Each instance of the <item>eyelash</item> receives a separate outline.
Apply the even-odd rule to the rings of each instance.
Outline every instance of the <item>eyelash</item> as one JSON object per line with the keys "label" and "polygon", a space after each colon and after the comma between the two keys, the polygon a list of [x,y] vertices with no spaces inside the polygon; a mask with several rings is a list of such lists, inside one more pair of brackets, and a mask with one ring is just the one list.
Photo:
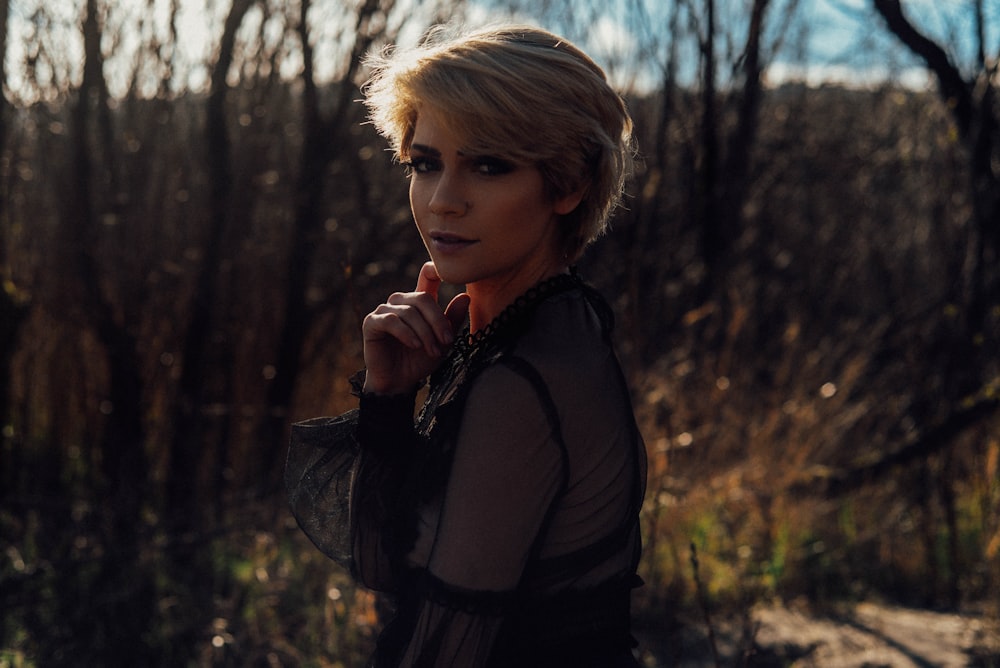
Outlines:
{"label": "eyelash", "polygon": [[414,157],[401,163],[406,170],[408,176],[410,175],[427,173],[431,171],[433,167],[432,163],[432,159],[424,157]]}
{"label": "eyelash", "polygon": [[[483,175],[494,176],[506,174],[514,170],[515,165],[509,161],[493,157],[478,158],[474,161],[475,171]],[[485,172],[482,168],[486,168]]]}
{"label": "eyelash", "polygon": [[[484,176],[498,176],[512,172],[515,168],[514,164],[504,159],[486,156],[472,159],[472,168],[475,173]],[[407,169],[407,175],[424,174],[440,169],[440,161],[433,158],[420,156],[401,162],[402,166]]]}

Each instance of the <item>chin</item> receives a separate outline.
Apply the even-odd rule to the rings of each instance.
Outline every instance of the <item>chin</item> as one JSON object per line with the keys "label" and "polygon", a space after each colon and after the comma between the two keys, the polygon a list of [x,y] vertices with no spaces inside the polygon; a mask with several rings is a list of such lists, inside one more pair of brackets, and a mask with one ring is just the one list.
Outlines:
{"label": "chin", "polygon": [[456,285],[464,285],[469,282],[472,277],[470,272],[454,265],[446,260],[439,260],[432,257],[439,276],[444,283]]}
{"label": "chin", "polygon": [[438,273],[443,283],[455,285],[463,286],[470,282],[468,275],[460,272],[441,270],[439,268]]}

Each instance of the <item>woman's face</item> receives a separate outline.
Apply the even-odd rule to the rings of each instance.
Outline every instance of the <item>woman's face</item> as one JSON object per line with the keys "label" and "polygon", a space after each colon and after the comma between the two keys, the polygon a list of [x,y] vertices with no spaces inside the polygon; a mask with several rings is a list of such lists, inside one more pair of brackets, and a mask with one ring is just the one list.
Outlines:
{"label": "woman's face", "polygon": [[575,196],[554,199],[546,193],[545,184],[538,167],[487,155],[474,155],[463,151],[460,141],[435,113],[420,113],[417,120],[409,155],[411,208],[422,239],[443,281],[455,284],[489,286],[516,297],[539,281],[564,269],[558,231],[558,216],[570,212],[580,200]]}

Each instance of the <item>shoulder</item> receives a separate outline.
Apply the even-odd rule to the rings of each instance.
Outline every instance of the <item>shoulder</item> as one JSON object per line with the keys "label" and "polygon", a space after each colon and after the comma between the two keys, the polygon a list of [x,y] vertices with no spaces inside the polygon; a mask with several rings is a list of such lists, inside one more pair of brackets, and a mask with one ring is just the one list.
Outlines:
{"label": "shoulder", "polygon": [[611,340],[610,309],[603,300],[595,301],[595,296],[583,290],[575,290],[554,297],[541,304],[529,329],[512,352],[513,357],[521,358],[533,370],[562,420],[563,432],[568,439],[572,433],[582,437],[590,428],[599,431],[612,424],[617,424],[631,412],[630,401],[619,361]]}
{"label": "shoulder", "polygon": [[548,388],[545,379],[533,363],[517,355],[505,355],[501,359],[484,369],[471,384],[465,404],[465,414],[476,416],[478,422],[484,422],[500,429],[522,429],[533,414],[544,415],[540,408],[550,401]]}
{"label": "shoulder", "polygon": [[566,446],[556,403],[541,375],[529,364],[519,358],[506,358],[485,369],[472,383],[465,401],[457,435],[456,461],[492,462],[497,474],[503,476],[508,468],[544,470],[555,479],[565,473]]}
{"label": "shoulder", "polygon": [[464,407],[464,424],[488,425],[508,433],[537,429],[547,424],[558,438],[560,416],[571,416],[582,423],[607,420],[609,411],[617,410],[620,369],[616,355],[610,343],[610,319],[600,310],[607,307],[603,300],[596,303],[589,289],[580,288],[553,295],[537,306],[528,325],[511,349],[477,373],[470,383]]}
{"label": "shoulder", "polygon": [[611,310],[592,288],[582,288],[555,295],[539,305],[530,326],[514,349],[513,354],[526,360],[545,377],[573,378],[584,379],[600,373],[614,353],[610,344]]}

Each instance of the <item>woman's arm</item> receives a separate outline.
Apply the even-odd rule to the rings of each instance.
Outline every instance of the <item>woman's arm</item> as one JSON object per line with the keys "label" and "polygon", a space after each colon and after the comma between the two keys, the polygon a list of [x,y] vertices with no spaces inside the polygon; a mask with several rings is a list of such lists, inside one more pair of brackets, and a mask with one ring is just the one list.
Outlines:
{"label": "woman's arm", "polygon": [[359,408],[336,418],[317,418],[293,425],[285,476],[291,509],[301,528],[320,550],[349,570],[368,587],[381,590],[392,589],[394,585],[392,564],[402,556],[393,551],[387,536],[400,503],[401,483],[418,447],[412,421],[415,394],[389,397],[362,395]]}
{"label": "woman's arm", "polygon": [[399,666],[483,666],[490,655],[496,636],[512,605],[525,567],[538,544],[553,501],[565,484],[567,470],[564,449],[547,407],[552,402],[539,394],[540,389],[510,368],[499,366],[488,369],[476,380],[467,400],[442,509],[413,615],[414,625],[409,642],[399,661]]}
{"label": "woman's arm", "polygon": [[470,300],[466,294],[455,297],[445,310],[436,303],[441,280],[431,262],[421,268],[415,293],[395,293],[365,318],[362,329],[366,367],[360,409],[338,418],[322,418],[293,426],[290,452],[286,468],[286,483],[293,511],[302,528],[322,551],[353,570],[367,585],[382,589],[390,584],[385,536],[402,474],[412,457],[416,439],[412,424],[415,389],[440,363],[445,350],[464,321]]}

